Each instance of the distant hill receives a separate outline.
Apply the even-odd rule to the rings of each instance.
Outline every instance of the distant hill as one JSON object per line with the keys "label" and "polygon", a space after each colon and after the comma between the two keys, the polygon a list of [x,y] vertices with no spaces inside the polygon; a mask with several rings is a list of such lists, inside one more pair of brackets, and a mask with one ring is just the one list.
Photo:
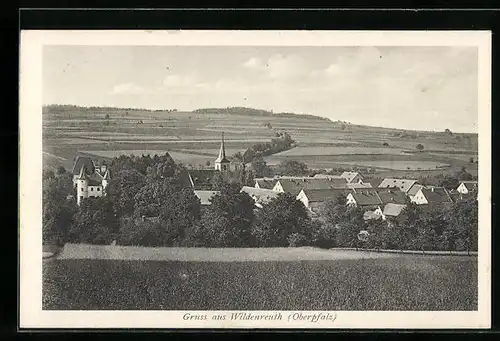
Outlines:
{"label": "distant hill", "polygon": [[[191,111],[192,113],[203,114],[224,114],[250,116],[265,116],[297,118],[304,118],[314,120],[326,121],[331,122],[328,118],[321,117],[313,115],[282,112],[276,113],[266,110],[243,107],[229,107],[225,108],[202,108]],[[74,112],[75,110],[82,111],[128,111],[132,112],[136,111],[147,112],[179,112],[175,109],[160,109],[156,110],[132,108],[108,107],[90,107],[71,105],[59,105],[56,104],[52,105],[47,105],[43,107],[43,114],[70,112]]]}
{"label": "distant hill", "polygon": [[331,121],[327,118],[307,114],[285,113],[286,112],[275,113],[271,111],[266,110],[249,108],[245,107],[229,107],[227,108],[206,108],[198,109],[193,111],[194,113],[209,114],[231,114],[235,115],[256,116],[275,116],[295,118],[299,117],[304,118],[315,120]]}

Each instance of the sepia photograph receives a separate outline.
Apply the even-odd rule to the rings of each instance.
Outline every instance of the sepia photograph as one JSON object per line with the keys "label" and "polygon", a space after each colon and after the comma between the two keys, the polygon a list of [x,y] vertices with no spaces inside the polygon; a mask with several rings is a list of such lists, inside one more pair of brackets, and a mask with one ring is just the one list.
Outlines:
{"label": "sepia photograph", "polygon": [[31,327],[152,326],[188,328],[256,328],[447,327],[489,327],[490,281],[490,32],[346,32],[122,31],[36,31],[23,33],[21,47],[21,185],[20,189],[21,315]]}

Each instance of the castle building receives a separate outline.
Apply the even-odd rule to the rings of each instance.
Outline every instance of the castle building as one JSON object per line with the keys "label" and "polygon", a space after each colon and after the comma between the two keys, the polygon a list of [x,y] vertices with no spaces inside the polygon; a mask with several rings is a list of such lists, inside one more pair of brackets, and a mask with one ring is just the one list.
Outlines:
{"label": "castle building", "polygon": [[217,158],[214,162],[215,168],[215,170],[224,172],[229,171],[230,167],[230,162],[226,157],[224,139],[224,133],[222,133],[222,139],[219,154]]}
{"label": "castle building", "polygon": [[73,183],[76,188],[77,196],[77,204],[79,205],[84,198],[93,197],[101,197],[105,195],[105,190],[109,183],[110,177],[109,171],[105,165],[97,167],[91,159],[87,157],[82,157],[78,156],[76,160],[73,169]]}

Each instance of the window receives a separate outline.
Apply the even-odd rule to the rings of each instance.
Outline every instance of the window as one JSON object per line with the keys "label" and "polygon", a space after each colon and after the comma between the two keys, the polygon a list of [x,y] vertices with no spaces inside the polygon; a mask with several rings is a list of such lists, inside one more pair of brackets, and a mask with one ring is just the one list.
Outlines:
{"label": "window", "polygon": [[90,190],[93,191],[95,189],[92,187],[90,187]]}
{"label": "window", "polygon": [[82,186],[81,191],[84,191],[84,188]]}
{"label": "window", "polygon": [[99,191],[100,191],[100,188],[98,186],[96,190]]}

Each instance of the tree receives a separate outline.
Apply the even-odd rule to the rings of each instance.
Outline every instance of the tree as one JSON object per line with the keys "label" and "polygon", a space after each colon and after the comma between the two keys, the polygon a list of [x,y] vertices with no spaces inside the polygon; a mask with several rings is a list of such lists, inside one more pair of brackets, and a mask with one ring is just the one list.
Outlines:
{"label": "tree", "polygon": [[162,179],[158,180],[150,180],[145,185],[140,188],[134,197],[134,216],[139,217],[145,216],[148,217],[158,217],[162,211],[164,205],[167,205],[175,198],[174,193],[182,191],[182,187],[172,179]]}
{"label": "tree", "polygon": [[358,207],[353,207],[347,206],[345,210],[345,214],[342,216],[342,220],[339,222],[336,236],[338,245],[344,247],[351,247],[357,245],[357,236],[360,231],[364,229],[363,211]]}
{"label": "tree", "polygon": [[259,156],[254,157],[251,163],[252,169],[253,169],[255,173],[255,177],[259,177],[257,178],[271,176],[272,172],[270,168],[269,168],[261,155],[257,155]]}
{"label": "tree", "polygon": [[[252,230],[252,233],[258,245],[264,247],[284,247],[290,244],[290,238],[293,240],[299,240],[303,237],[297,235],[301,235],[310,241],[310,229],[311,221],[304,205],[293,196],[287,193],[283,193],[272,199],[259,210],[257,214],[257,220]],[[289,237],[294,233],[294,237]]]}
{"label": "tree", "polygon": [[203,227],[202,228],[204,239],[204,244],[208,246],[219,247],[247,247],[252,245],[251,235],[250,231],[254,217],[254,211],[253,213],[254,204],[253,200],[245,193],[236,192],[232,186],[228,185],[221,189],[221,193],[211,199],[211,204],[208,209],[204,214],[202,218]]}
{"label": "tree", "polygon": [[453,135],[453,134],[450,129],[446,128],[448,129],[445,129],[445,133],[451,136]]}
{"label": "tree", "polygon": [[55,176],[53,171],[49,169],[43,169],[42,174],[42,180],[46,180],[54,178]]}
{"label": "tree", "polygon": [[112,202],[106,197],[90,197],[84,199],[80,204],[80,210],[74,215],[74,224],[70,229],[68,238],[70,242],[77,243],[102,244],[109,244],[116,238],[119,231],[119,221],[113,210]]}
{"label": "tree", "polygon": [[185,188],[180,191],[172,193],[171,199],[165,202],[160,211],[159,220],[161,228],[161,232],[160,235],[162,243],[161,244],[165,246],[180,246],[184,244],[185,235],[185,231],[193,227],[200,219],[200,214],[201,206],[199,198],[195,195],[193,190]]}
{"label": "tree", "polygon": [[446,227],[443,233],[442,241],[446,249],[464,250],[471,251],[477,251],[478,247],[478,201],[473,197],[466,200],[455,202],[446,216]]}
{"label": "tree", "polygon": [[66,173],[66,168],[65,170],[64,165],[63,167],[62,165],[58,167],[56,173],[57,175],[61,175],[65,173]]}
{"label": "tree", "polygon": [[130,215],[134,213],[135,196],[146,183],[146,177],[136,169],[130,168],[125,168],[117,172],[113,172],[113,175],[106,189],[106,193],[109,197],[113,204],[115,212],[117,213],[118,217],[122,217],[126,215]]}
{"label": "tree", "polygon": [[294,176],[308,175],[308,169],[306,164],[295,160],[285,160],[280,163],[279,169],[279,173]]}
{"label": "tree", "polygon": [[420,151],[423,151],[424,150],[424,146],[423,145],[419,143],[419,144],[416,145],[416,149]]}
{"label": "tree", "polygon": [[66,242],[69,230],[73,222],[73,216],[77,210],[76,202],[72,199],[68,199],[68,195],[71,194],[73,189],[71,175],[67,176],[65,174],[61,176],[48,178],[43,181],[42,189],[42,236],[44,244],[51,244],[62,245]]}

